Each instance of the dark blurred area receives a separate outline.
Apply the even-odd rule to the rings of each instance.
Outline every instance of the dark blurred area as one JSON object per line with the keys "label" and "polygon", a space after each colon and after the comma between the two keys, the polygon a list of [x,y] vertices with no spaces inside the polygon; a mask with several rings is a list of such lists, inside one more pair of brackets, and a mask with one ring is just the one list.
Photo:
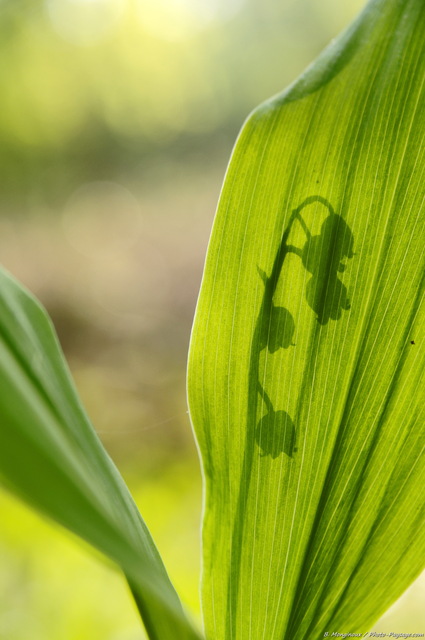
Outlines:
{"label": "dark blurred area", "polygon": [[[200,610],[198,597],[201,478],[186,406],[185,369],[192,320],[212,221],[228,160],[239,129],[251,109],[288,85],[361,8],[362,0],[0,0],[0,262],[38,296],[51,314],[82,399],[97,431],[128,482],[153,533],[174,582],[195,615]],[[0,639],[15,640],[134,640],[144,637],[120,578],[87,557],[72,540],[39,520],[0,492]]]}

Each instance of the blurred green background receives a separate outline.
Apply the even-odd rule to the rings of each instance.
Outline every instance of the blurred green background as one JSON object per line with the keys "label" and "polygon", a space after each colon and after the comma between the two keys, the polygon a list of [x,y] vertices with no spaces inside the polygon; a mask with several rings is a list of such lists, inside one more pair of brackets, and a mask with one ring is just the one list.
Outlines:
{"label": "blurred green background", "polygon": [[[102,440],[125,477],[156,540],[174,582],[194,615],[199,621],[199,528],[201,508],[201,477],[185,401],[185,365],[191,325],[208,237],[223,176],[239,128],[252,108],[290,83],[363,5],[363,0],[78,0],[1,0],[0,5],[0,240],[1,262],[42,300],[52,316],[84,402]],[[82,543],[32,513],[5,493],[0,491],[0,640],[141,640],[145,638],[122,577]],[[425,622],[421,607],[425,585],[423,579],[374,627],[378,631],[424,632]]]}

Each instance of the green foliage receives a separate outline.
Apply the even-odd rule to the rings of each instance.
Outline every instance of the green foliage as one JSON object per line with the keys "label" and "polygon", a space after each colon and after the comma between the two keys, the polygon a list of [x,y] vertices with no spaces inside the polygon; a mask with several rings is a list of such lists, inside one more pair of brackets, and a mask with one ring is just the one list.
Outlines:
{"label": "green foliage", "polygon": [[[227,175],[212,236],[191,342],[188,386],[191,413],[202,456],[205,479],[203,605],[206,635],[210,640],[311,640],[331,628],[363,633],[420,572],[425,544],[423,521],[423,387],[423,228],[419,227],[424,197],[423,162],[425,56],[423,41],[425,10],[422,0],[373,0],[352,27],[287,91],[261,106],[248,120],[237,143]],[[93,545],[123,569],[151,640],[195,640],[199,637],[188,622],[149,533],[125,485],[97,437],[79,401],[50,322],[41,306],[5,272],[0,270],[0,476],[6,486],[31,505]]]}
{"label": "green foliage", "polygon": [[423,520],[423,348],[423,232],[425,95],[423,91],[425,10],[422,0],[378,0],[371,2],[353,26],[323,54],[291,88],[258,108],[246,123],[235,148],[222,193],[210,245],[192,338],[189,367],[189,397],[191,414],[201,450],[206,486],[203,532],[203,603],[207,637],[224,639],[311,640],[331,629],[364,633],[422,570],[425,547]]}
{"label": "green foliage", "polygon": [[2,418],[0,448],[0,476],[10,489],[30,504],[86,540],[118,564],[126,575],[150,638],[162,640],[178,638],[194,640],[198,637],[186,618],[151,537],[123,481],[97,437],[78,399],[56,337],[46,314],[37,302],[6,272],[0,270],[0,413]]}

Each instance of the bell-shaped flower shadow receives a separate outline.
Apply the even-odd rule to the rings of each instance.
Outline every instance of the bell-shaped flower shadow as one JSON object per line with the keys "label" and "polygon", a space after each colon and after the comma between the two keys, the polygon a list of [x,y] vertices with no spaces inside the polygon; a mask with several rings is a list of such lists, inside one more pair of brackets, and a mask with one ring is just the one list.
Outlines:
{"label": "bell-shaped flower shadow", "polygon": [[350,306],[346,287],[338,277],[338,273],[342,273],[346,266],[342,261],[346,258],[351,259],[353,255],[353,236],[351,230],[341,216],[332,213],[324,220],[319,235],[309,237],[300,253],[304,267],[311,273],[312,277],[307,284],[306,291],[307,304],[317,313],[317,321],[324,326],[330,319],[337,320],[341,317],[342,310],[348,310]]}
{"label": "bell-shaped flower shadow", "polygon": [[292,340],[295,330],[295,323],[292,314],[285,308],[272,305],[270,312],[264,319],[261,334],[261,338],[260,349],[267,347],[270,353],[274,353],[281,348],[285,349],[294,344]]}
{"label": "bell-shaped flower shadow", "polygon": [[350,303],[347,294],[347,290],[344,284],[337,278],[335,278],[324,281],[316,277],[312,277],[308,282],[306,288],[306,298],[309,305],[317,314],[317,321],[322,325],[326,325],[330,319],[335,320],[339,320],[342,314],[342,310],[350,310]]}
{"label": "bell-shaped flower shadow", "polygon": [[286,411],[275,411],[271,409],[259,422],[256,429],[256,439],[257,443],[263,452],[263,456],[271,455],[272,459],[276,459],[283,452],[292,459],[295,445],[295,437],[296,433],[294,424]]}

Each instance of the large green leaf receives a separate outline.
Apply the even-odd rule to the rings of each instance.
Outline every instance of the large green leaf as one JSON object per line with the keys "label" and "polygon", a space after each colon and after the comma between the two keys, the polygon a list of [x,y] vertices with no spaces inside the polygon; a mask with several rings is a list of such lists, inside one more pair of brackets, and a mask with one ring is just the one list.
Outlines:
{"label": "large green leaf", "polygon": [[424,389],[422,382],[424,358],[423,265],[424,243],[425,7],[423,0],[373,0],[353,25],[290,88],[257,109],[245,124],[229,165],[210,244],[191,344],[188,382],[190,409],[203,460],[206,494],[203,530],[203,605],[208,639],[226,640],[315,640],[327,632],[364,632],[421,572],[425,552],[423,427]]}
{"label": "large green leaf", "polygon": [[14,492],[30,504],[86,540],[117,563],[126,575],[151,640],[194,640],[198,637],[186,618],[151,537],[121,477],[97,437],[79,401],[51,324],[44,310],[19,284],[4,271],[0,269],[0,479]]}

